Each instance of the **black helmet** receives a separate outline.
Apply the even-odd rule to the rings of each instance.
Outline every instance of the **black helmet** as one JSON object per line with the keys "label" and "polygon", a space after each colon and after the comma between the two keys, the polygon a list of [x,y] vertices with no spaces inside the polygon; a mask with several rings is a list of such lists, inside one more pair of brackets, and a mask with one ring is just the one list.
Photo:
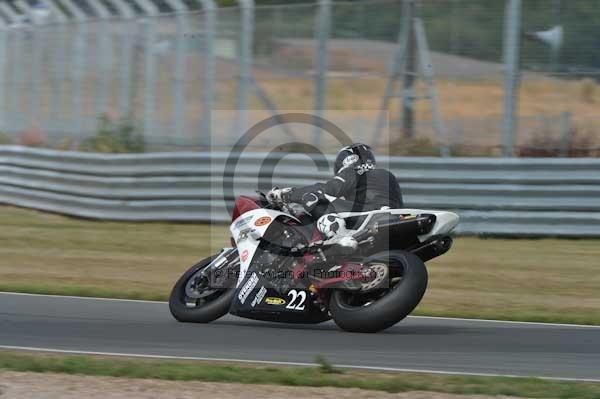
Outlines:
{"label": "black helmet", "polygon": [[334,166],[334,172],[336,175],[343,169],[347,167],[362,168],[363,172],[374,168],[376,164],[375,156],[371,148],[367,145],[360,143],[355,143],[340,150],[337,155]]}

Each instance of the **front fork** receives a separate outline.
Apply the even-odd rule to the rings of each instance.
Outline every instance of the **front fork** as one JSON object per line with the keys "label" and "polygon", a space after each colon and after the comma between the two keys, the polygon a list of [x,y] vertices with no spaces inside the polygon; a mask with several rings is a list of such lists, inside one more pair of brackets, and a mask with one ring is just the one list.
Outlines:
{"label": "front fork", "polygon": [[206,269],[213,271],[221,270],[224,266],[239,258],[238,249],[235,247],[230,247],[228,248],[223,248],[217,257],[210,263]]}
{"label": "front fork", "polygon": [[[200,272],[204,278],[208,279],[210,286],[223,286],[222,288],[229,288],[224,286],[224,281],[225,282],[230,281],[232,277],[235,277],[235,281],[237,281],[238,275],[234,276],[227,275],[231,273],[231,272],[227,270],[227,267],[239,261],[238,249],[235,247],[224,248],[207,267],[203,268]],[[239,274],[239,268],[236,273]]]}

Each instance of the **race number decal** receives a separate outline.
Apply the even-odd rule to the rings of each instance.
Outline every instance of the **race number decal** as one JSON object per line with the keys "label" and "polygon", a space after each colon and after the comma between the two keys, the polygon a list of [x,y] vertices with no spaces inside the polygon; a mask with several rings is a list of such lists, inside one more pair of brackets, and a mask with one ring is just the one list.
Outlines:
{"label": "race number decal", "polygon": [[294,289],[288,292],[288,296],[289,296],[293,297],[286,307],[286,309],[301,311],[305,309],[306,293],[305,291],[298,291]]}

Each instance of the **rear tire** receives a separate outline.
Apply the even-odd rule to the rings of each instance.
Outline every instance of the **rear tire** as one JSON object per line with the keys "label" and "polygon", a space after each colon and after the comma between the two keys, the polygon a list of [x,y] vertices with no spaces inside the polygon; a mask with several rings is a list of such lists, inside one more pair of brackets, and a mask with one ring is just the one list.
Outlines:
{"label": "rear tire", "polygon": [[219,293],[214,293],[215,297],[208,302],[203,303],[196,307],[187,307],[185,299],[185,291],[187,282],[195,273],[209,265],[216,256],[211,256],[200,261],[183,274],[174,286],[170,295],[169,306],[171,313],[178,321],[183,322],[206,323],[213,321],[227,314],[229,310],[235,292],[235,288],[226,289]]}
{"label": "rear tire", "polygon": [[402,268],[402,279],[382,297],[367,305],[352,305],[352,296],[357,294],[341,290],[336,290],[332,293],[329,304],[331,314],[336,324],[341,328],[349,332],[372,333],[389,328],[403,319],[411,313],[421,300],[427,287],[428,276],[425,264],[416,256],[410,253],[399,251],[394,251],[375,255],[371,258],[386,259],[391,270],[395,268]]}

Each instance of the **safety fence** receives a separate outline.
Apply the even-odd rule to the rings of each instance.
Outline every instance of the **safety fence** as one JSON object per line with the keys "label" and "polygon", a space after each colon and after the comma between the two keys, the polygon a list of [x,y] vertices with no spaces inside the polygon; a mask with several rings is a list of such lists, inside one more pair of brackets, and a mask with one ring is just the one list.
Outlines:
{"label": "safety fence", "polygon": [[[319,167],[306,155],[292,154],[280,159],[257,153],[234,154],[224,153],[155,153],[132,155],[105,155],[26,148],[18,146],[0,146],[0,203],[95,219],[141,221],[225,222],[231,219],[226,206],[231,206],[234,196],[242,193],[251,194],[259,187],[263,189],[271,185],[294,186],[313,183],[331,176],[327,167]],[[393,157],[378,160],[396,174],[403,189],[407,208],[453,210],[462,217],[458,232],[464,234],[523,236],[600,237],[600,160],[588,159],[538,158],[495,159],[491,158],[433,158]],[[224,182],[232,182],[233,191],[224,190]],[[263,173],[273,166],[273,173]]]}
{"label": "safety fence", "polygon": [[[407,137],[419,140],[417,152],[400,145],[396,155],[440,154],[440,147],[446,146],[446,154],[458,156],[599,156],[600,119],[598,115],[600,63],[597,47],[599,13],[596,0],[506,1],[472,0],[415,0],[305,1],[275,5],[247,0],[220,2],[209,0],[0,0],[0,143],[42,145],[53,148],[103,151],[117,147],[110,137],[135,135],[144,144],[117,148],[124,152],[190,150],[205,148],[217,135],[229,147],[247,127],[244,123],[248,111],[312,110],[328,119],[330,110],[386,110],[390,123],[389,139],[378,143],[401,142]],[[433,105],[420,70],[427,57],[431,62],[440,119],[432,116]],[[375,127],[379,119],[372,114],[359,121],[365,126],[361,140],[377,145]],[[214,120],[214,110],[237,110],[228,120]],[[401,53],[405,67],[391,68]],[[307,140],[319,148],[319,134]],[[410,26],[422,27],[422,35],[416,35]],[[386,91],[392,77],[394,90]]]}

